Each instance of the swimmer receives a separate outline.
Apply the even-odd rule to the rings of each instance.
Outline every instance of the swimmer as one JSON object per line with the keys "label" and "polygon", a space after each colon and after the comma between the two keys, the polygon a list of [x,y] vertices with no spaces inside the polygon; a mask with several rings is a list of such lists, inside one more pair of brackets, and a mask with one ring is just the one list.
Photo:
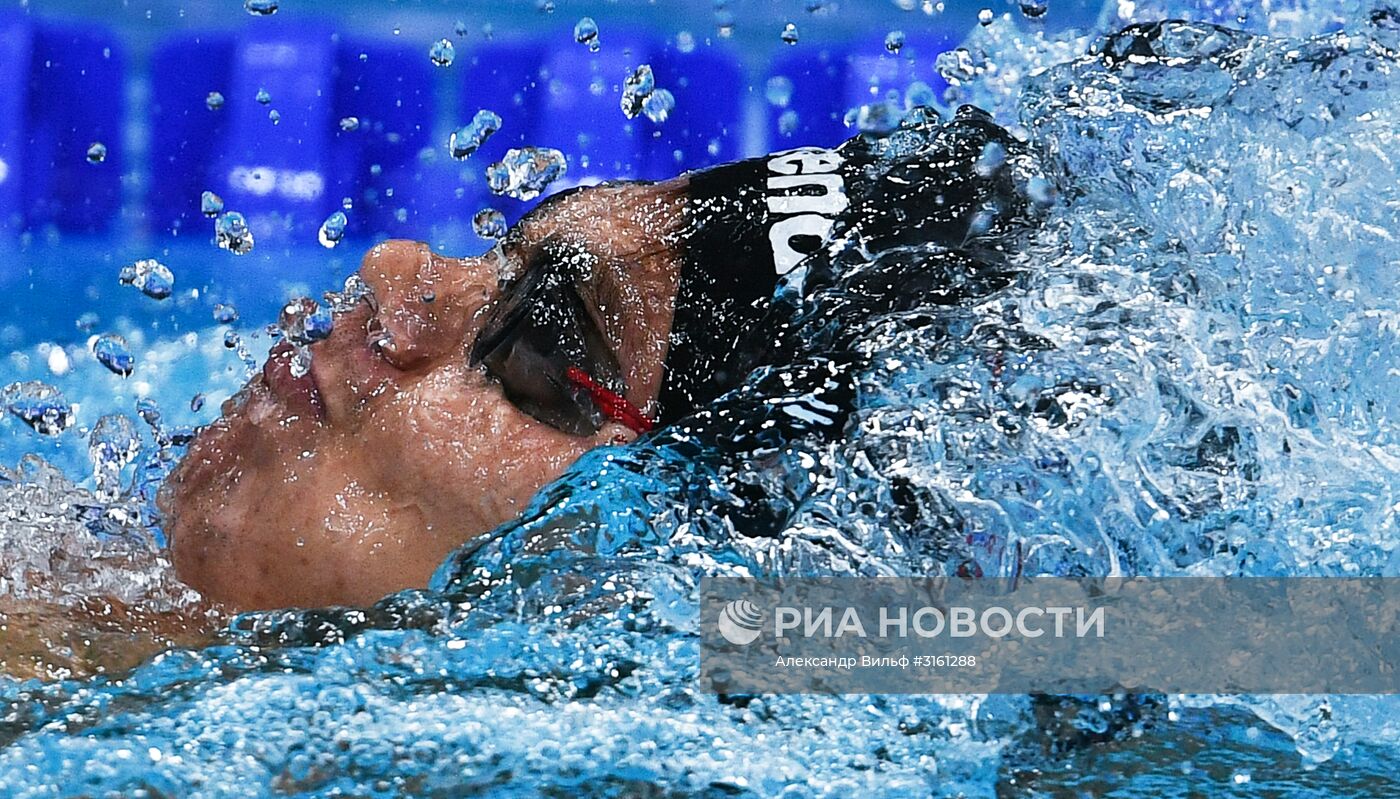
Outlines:
{"label": "swimmer", "polygon": [[297,377],[290,344],[275,346],[260,374],[224,405],[221,418],[201,431],[161,493],[178,576],[216,602],[238,609],[370,603],[395,590],[423,586],[450,550],[518,515],[536,492],[591,448],[625,442],[684,418],[740,383],[751,367],[774,359],[778,332],[767,317],[778,282],[801,285],[805,260],[840,230],[868,225],[859,238],[887,247],[905,241],[966,245],[1000,178],[974,175],[971,165],[990,140],[1009,150],[1020,146],[979,112],[960,112],[941,151],[880,161],[876,145],[859,137],[836,149],[803,148],[652,183],[603,184],[554,196],[519,222],[497,248],[481,257],[460,259],[435,254],[425,244],[394,240],[371,248],[358,272],[370,292],[336,319],[331,336],[310,346],[311,369]]}

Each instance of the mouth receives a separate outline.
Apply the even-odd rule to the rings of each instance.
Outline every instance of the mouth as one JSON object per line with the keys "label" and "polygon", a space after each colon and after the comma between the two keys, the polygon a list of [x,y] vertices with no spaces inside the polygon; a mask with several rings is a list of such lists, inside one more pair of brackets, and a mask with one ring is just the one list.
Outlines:
{"label": "mouth", "polygon": [[319,420],[324,418],[325,406],[312,370],[307,369],[299,376],[294,368],[297,353],[290,343],[283,341],[272,348],[262,371],[263,380],[271,394],[283,403],[290,413]]}

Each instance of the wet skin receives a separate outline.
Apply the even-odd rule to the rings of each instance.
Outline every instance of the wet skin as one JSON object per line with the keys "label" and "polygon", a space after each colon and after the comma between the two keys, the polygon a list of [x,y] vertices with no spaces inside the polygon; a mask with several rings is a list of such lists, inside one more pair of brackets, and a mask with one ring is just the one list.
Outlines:
{"label": "wet skin", "polygon": [[539,489],[593,447],[631,439],[633,432],[612,422],[590,436],[573,436],[533,419],[506,400],[499,385],[466,357],[503,279],[517,276],[545,245],[582,265],[588,276],[583,294],[620,364],[628,400],[650,414],[658,394],[678,271],[673,253],[683,225],[683,178],[663,184],[598,186],[549,200],[515,227],[500,249],[479,258],[457,259],[433,254],[425,244],[393,240],[370,249],[359,271],[374,295],[337,317],[331,337],[313,345],[310,374],[293,378],[289,346],[277,346],[260,374],[224,405],[222,417],[200,433],[160,494],[178,575],[210,599],[236,609],[369,603],[398,589],[423,586],[450,550],[516,516]]}

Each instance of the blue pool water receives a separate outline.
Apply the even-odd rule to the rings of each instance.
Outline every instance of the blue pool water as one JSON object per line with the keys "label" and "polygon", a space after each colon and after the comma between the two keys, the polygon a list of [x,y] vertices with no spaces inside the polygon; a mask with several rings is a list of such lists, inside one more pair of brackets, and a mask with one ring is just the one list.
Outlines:
{"label": "blue pool water", "polygon": [[[216,647],[171,651],[121,677],[22,682],[0,677],[0,793],[17,796],[476,795],[690,796],[1378,796],[1398,793],[1400,703],[1377,696],[1097,697],[1049,700],[1018,696],[713,697],[696,691],[698,578],[704,574],[1066,574],[1399,576],[1400,259],[1400,12],[1379,3],[1296,1],[1265,14],[1248,4],[1110,2],[1098,30],[1047,37],[1017,14],[993,20],[940,62],[954,101],[978,103],[1030,143],[1034,158],[1015,164],[1040,219],[1004,234],[1012,279],[957,307],[916,295],[897,313],[862,317],[854,290],[932,260],[931,247],[862,256],[837,246],[833,282],[797,313],[803,363],[819,366],[837,344],[853,349],[860,406],[845,437],[832,443],[789,427],[775,449],[743,426],[763,414],[783,375],[759,374],[687,435],[670,432],[587,455],[516,520],[462,549],[441,566],[430,589],[391,596],[371,609],[254,613],[235,620]],[[4,462],[38,452],[63,473],[29,462],[1,481],[0,551],[62,572],[74,592],[107,592],[164,609],[190,602],[162,571],[140,496],[107,503],[95,499],[84,429],[147,398],[163,415],[126,474],[140,485],[157,481],[181,427],[208,421],[247,368],[223,343],[231,328],[259,355],[271,310],[248,297],[237,322],[215,325],[211,307],[236,289],[220,275],[182,284],[180,266],[227,255],[204,243],[161,255],[177,274],[173,310],[115,282],[128,257],[65,241],[31,244],[25,257],[78,263],[95,281],[42,318],[26,319],[22,287],[7,296],[5,381],[43,379],[78,405],[72,429],[41,439],[14,417],[5,421]],[[101,316],[92,331],[124,334],[137,360],[130,379],[104,372],[78,340],[55,357],[25,327],[68,326],[90,307]],[[889,146],[908,152],[939,136],[943,122],[905,127]],[[328,289],[355,264],[338,250],[315,257]],[[3,575],[11,595],[55,597],[21,569]],[[1178,23],[1112,35],[1125,24],[1169,15],[1237,26]],[[271,248],[247,266],[275,276],[277,260],[303,254]],[[144,554],[125,572],[108,557],[112,540]]]}

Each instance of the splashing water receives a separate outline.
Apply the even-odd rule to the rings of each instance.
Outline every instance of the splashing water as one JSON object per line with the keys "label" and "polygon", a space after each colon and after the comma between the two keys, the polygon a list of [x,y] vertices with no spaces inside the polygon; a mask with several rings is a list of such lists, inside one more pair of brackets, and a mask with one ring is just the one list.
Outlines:
{"label": "splashing water", "polygon": [[453,63],[455,59],[455,47],[449,39],[443,38],[433,43],[430,48],[429,53],[429,59],[436,67],[450,67]]}
{"label": "splashing water", "polygon": [[576,42],[587,46],[592,53],[600,52],[601,44],[599,38],[599,30],[595,21],[590,17],[583,17],[576,24],[574,30],[574,37]]}
{"label": "splashing water", "polygon": [[492,208],[486,208],[477,212],[473,217],[472,224],[474,233],[480,238],[490,240],[498,240],[504,238],[508,230],[507,220],[501,212]]}
{"label": "splashing water", "polygon": [[220,196],[211,191],[204,191],[201,196],[200,206],[202,215],[212,219],[223,213],[225,207],[224,202]]}
{"label": "splashing water", "polygon": [[[1388,790],[1400,752],[1400,705],[1391,697],[706,696],[697,692],[697,580],[700,573],[1395,575],[1400,305],[1394,287],[1400,148],[1400,37],[1369,11],[1348,17],[1343,32],[1286,41],[1188,22],[1142,26],[1098,40],[1020,27],[1013,14],[978,28],[959,54],[940,61],[958,78],[954,98],[979,97],[1025,144],[970,111],[946,121],[906,112],[885,138],[867,142],[888,171],[909,159],[933,160],[1012,188],[968,219],[970,231],[998,268],[973,271],[925,241],[874,241],[859,216],[844,217],[828,250],[806,262],[811,296],[792,305],[793,362],[759,372],[711,412],[631,445],[590,452],[514,522],[469,544],[439,569],[430,591],[406,591],[360,611],[281,611],[240,616],[223,647],[164,655],[121,681],[0,687],[0,769],[17,795],[132,793],[566,794],[586,783],[596,794],[1024,797],[1050,795],[1379,795]],[[60,577],[102,595],[132,587],[106,560],[90,558],[89,499],[32,460],[0,478],[0,563],[38,564],[7,572],[7,590],[55,592],[35,581],[61,550]],[[842,436],[819,436],[771,409],[821,394],[833,375],[847,375],[858,402]]]}
{"label": "splashing water", "polygon": [[215,240],[218,247],[237,255],[244,255],[250,252],[254,246],[254,237],[244,217],[241,213],[229,211],[219,216],[215,224]]}
{"label": "splashing water", "polygon": [[502,121],[498,114],[488,110],[482,109],[477,111],[470,123],[454,131],[449,137],[448,148],[449,152],[454,159],[465,160],[473,154],[495,133],[501,128]]}
{"label": "splashing water", "polygon": [[131,352],[126,340],[118,334],[112,333],[106,333],[94,338],[91,344],[91,349],[96,360],[111,372],[125,378],[130,376],[135,367],[135,359]]}
{"label": "splashing water", "polygon": [[646,99],[656,88],[652,68],[647,64],[641,64],[624,81],[620,104],[621,109],[625,117],[632,119],[639,115]]}
{"label": "splashing water", "polygon": [[121,284],[135,287],[145,295],[157,300],[164,300],[172,295],[174,288],[174,275],[166,266],[154,259],[141,259],[128,266],[123,267],[119,274],[118,279]]}
{"label": "splashing water", "polygon": [[324,247],[329,249],[335,247],[343,240],[348,223],[347,215],[341,211],[331,213],[323,222],[318,231],[318,241]]}
{"label": "splashing water", "polygon": [[488,185],[493,193],[512,197],[521,200],[530,200],[539,196],[547,186],[565,174],[567,163],[563,153],[553,148],[527,147],[508,151],[501,161],[489,166],[486,173]]}
{"label": "splashing water", "polygon": [[0,390],[0,402],[8,412],[42,435],[51,436],[59,435],[73,424],[74,416],[73,408],[58,389],[40,381],[28,381],[9,384]]}

